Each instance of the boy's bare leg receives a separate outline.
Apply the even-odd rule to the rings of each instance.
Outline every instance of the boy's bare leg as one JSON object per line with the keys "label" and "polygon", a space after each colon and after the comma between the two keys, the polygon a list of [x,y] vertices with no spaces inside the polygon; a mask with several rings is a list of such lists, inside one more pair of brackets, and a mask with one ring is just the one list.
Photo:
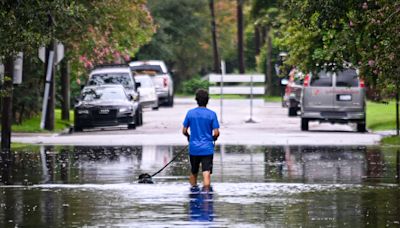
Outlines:
{"label": "boy's bare leg", "polygon": [[197,174],[195,175],[191,173],[189,177],[189,181],[191,185],[192,186],[196,186],[197,184]]}
{"label": "boy's bare leg", "polygon": [[204,171],[203,174],[203,187],[208,188],[210,187],[211,177],[210,171]]}

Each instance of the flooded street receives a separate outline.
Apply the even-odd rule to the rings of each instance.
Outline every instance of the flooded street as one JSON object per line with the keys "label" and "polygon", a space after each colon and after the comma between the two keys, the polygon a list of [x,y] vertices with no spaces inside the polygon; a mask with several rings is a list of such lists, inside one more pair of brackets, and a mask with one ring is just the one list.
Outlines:
{"label": "flooded street", "polygon": [[73,146],[35,146],[15,151],[13,158],[2,157],[0,195],[0,227],[84,227],[114,226],[133,227],[204,227],[289,227],[319,227],[400,227],[399,151],[393,148],[354,146],[348,147],[332,146],[326,147],[304,146],[247,146],[219,145],[214,158],[214,165],[211,191],[190,192],[187,179],[189,164],[186,152],[178,155],[178,159],[153,178],[156,184],[138,184],[138,176],[142,173],[152,174],[159,170],[184,148],[184,146],[144,146],[103,147]]}

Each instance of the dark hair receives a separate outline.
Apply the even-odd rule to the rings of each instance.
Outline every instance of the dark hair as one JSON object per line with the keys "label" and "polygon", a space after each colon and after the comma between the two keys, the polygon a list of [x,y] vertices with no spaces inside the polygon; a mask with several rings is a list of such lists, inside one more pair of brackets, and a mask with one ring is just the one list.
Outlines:
{"label": "dark hair", "polygon": [[206,106],[208,102],[209,98],[208,92],[206,90],[202,89],[198,89],[196,92],[196,98],[195,98],[197,102],[198,105],[201,106]]}

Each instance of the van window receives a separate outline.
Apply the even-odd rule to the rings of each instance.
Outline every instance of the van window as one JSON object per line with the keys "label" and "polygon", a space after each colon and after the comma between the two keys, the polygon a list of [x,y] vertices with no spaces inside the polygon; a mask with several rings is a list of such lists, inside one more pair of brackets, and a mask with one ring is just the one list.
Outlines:
{"label": "van window", "polygon": [[312,86],[327,87],[331,87],[332,85],[332,73],[330,72],[324,71],[320,71],[317,75],[313,75],[311,78],[311,82],[310,85]]}
{"label": "van window", "polygon": [[358,77],[356,70],[352,69],[347,69],[337,73],[336,84],[337,87],[357,87],[359,86],[359,82]]}

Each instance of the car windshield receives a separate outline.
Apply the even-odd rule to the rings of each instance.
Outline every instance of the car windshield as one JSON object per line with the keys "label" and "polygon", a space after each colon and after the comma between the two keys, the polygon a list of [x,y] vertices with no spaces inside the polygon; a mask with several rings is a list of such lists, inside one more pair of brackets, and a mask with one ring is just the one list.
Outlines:
{"label": "car windshield", "polygon": [[332,85],[332,73],[330,72],[325,71],[321,71],[317,74],[312,76],[310,85],[312,86],[327,87],[331,87]]}
{"label": "car windshield", "polygon": [[149,88],[154,87],[153,83],[151,78],[147,77],[136,77],[136,79],[135,77],[136,81],[140,83],[140,87],[143,88]]}
{"label": "car windshield", "polygon": [[100,88],[102,89],[90,89],[83,91],[82,96],[82,101],[105,100],[127,100],[126,95],[124,91],[120,89],[116,89],[110,88],[106,89]]}
{"label": "car windshield", "polygon": [[134,88],[133,81],[128,73],[105,73],[101,74],[93,74],[88,83],[88,85],[93,85],[112,84],[120,84],[124,86],[126,88]]}
{"label": "car windshield", "polygon": [[358,77],[357,73],[355,69],[347,69],[337,73],[336,84],[337,87],[358,87],[359,83]]}
{"label": "car windshield", "polygon": [[150,75],[161,74],[163,73],[162,68],[158,65],[141,65],[139,66],[131,66],[131,70],[136,73],[141,74],[146,74]]}

